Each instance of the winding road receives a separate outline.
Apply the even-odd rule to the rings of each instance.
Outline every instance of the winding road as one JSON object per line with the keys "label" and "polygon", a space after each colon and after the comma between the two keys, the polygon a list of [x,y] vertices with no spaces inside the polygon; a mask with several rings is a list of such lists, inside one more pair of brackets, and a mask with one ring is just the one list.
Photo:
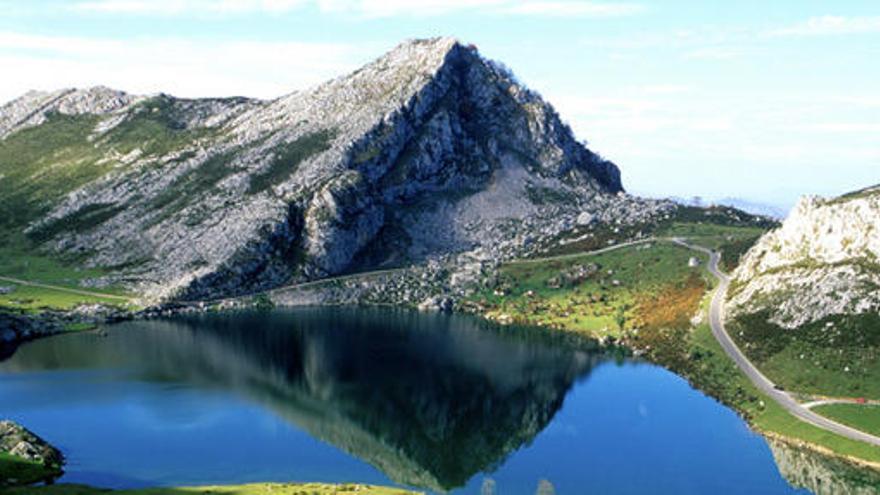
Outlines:
{"label": "winding road", "polygon": [[880,437],[875,436],[831,420],[812,411],[805,405],[798,402],[787,393],[776,388],[774,384],[753,365],[733,341],[727,332],[724,325],[724,302],[730,279],[718,267],[720,257],[719,253],[703,247],[689,244],[680,239],[674,239],[672,242],[690,249],[709,254],[708,271],[719,280],[719,284],[712,298],[710,308],[710,324],[713,335],[725,351],[756,387],[795,417],[814,426],[850,439],[868,443],[880,447]]}

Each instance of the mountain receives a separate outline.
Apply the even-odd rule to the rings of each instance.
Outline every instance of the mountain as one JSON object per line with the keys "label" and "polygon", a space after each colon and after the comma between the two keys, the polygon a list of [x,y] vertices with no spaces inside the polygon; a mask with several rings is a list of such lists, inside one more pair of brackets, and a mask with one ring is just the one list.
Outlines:
{"label": "mountain", "polygon": [[85,281],[89,285],[123,285],[153,301],[245,294],[295,281],[315,279],[350,271],[417,263],[475,249],[496,260],[524,254],[536,240],[549,239],[586,216],[604,222],[630,223],[652,217],[664,209],[664,202],[644,200],[624,194],[618,167],[586,148],[542,97],[518,83],[509,71],[452,38],[406,41],[357,72],[269,101],[241,98],[181,99],[166,95],[138,96],[100,87],[47,93],[31,92],[0,109],[0,206],[6,214],[0,223],[7,247],[75,260],[81,267],[101,267],[106,275]]}
{"label": "mountain", "polygon": [[875,186],[830,200],[814,197],[805,197],[796,206],[781,227],[764,235],[746,255],[733,275],[735,288],[728,307],[733,314],[769,309],[773,322],[785,328],[794,328],[834,314],[848,314],[880,311],[880,230],[880,187]]}
{"label": "mountain", "polygon": [[805,394],[852,397],[875,397],[880,395],[880,228],[880,185],[832,199],[804,197],[780,227],[766,234],[748,251],[733,274],[726,310],[730,333],[744,351],[774,382],[787,389]]}

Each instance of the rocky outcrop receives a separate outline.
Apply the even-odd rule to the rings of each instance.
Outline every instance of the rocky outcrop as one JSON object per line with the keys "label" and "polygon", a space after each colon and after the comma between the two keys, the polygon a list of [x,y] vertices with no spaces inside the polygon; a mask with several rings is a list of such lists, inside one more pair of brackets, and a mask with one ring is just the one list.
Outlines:
{"label": "rocky outcrop", "polygon": [[[9,420],[1,420],[0,425],[0,452],[29,463],[36,464],[44,468],[47,479],[40,480],[34,479],[5,478],[0,475],[0,487],[10,485],[40,481],[49,481],[60,476],[64,458],[60,451],[27,429]],[[4,475],[15,475],[15,473],[4,470]],[[31,473],[23,474],[27,477],[35,475]]]}
{"label": "rocky outcrop", "polygon": [[66,89],[50,92],[31,91],[19,98],[0,107],[0,139],[16,131],[43,124],[51,114],[76,115],[86,114],[103,115],[109,115],[145,98],[138,96],[130,95],[123,92],[99,86],[86,89]]}
{"label": "rocky outcrop", "polygon": [[63,326],[60,323],[50,319],[45,319],[30,317],[26,315],[18,315],[0,311],[0,356],[3,355],[2,349],[6,346],[11,346],[18,342],[47,335],[57,333],[63,330]]}
{"label": "rocky outcrop", "polygon": [[64,460],[62,455],[59,451],[25,428],[11,421],[3,420],[0,424],[0,451],[23,459],[27,461],[49,466],[60,467]]}
{"label": "rocky outcrop", "polygon": [[856,314],[880,311],[880,200],[880,188],[873,187],[830,200],[808,196],[801,200],[781,227],[764,235],[743,259],[733,275],[733,284],[727,308],[731,316],[769,310],[772,323],[784,328],[795,328],[836,314]]}
{"label": "rocky outcrop", "polygon": [[36,198],[15,198],[31,206],[7,227],[23,230],[42,250],[75,255],[88,265],[109,268],[110,275],[96,282],[128,285],[153,300],[204,299],[251,293],[294,281],[312,280],[348,271],[424,263],[439,257],[479,250],[498,260],[527,254],[539,239],[550,239],[581,221],[642,222],[672,207],[668,202],[643,200],[623,194],[619,169],[580,144],[549,103],[517,82],[510,72],[451,38],[408,41],[352,74],[268,102],[241,98],[186,100],[165,96],[137,97],[102,88],[28,94],[0,109],[0,140],[30,149],[27,132],[63,127],[67,136],[80,132],[85,143],[70,141],[38,151],[35,175],[22,177],[0,170],[2,191],[23,191],[72,167],[83,167],[76,181],[61,181]]}

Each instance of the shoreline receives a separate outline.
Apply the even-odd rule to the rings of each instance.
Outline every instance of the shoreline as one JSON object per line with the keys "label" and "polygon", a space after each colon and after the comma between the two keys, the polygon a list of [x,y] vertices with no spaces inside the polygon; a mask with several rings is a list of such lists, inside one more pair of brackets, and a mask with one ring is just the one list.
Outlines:
{"label": "shoreline", "polygon": [[[132,312],[115,309],[104,315],[80,315],[70,311],[54,311],[30,315],[15,314],[0,310],[0,324],[5,316],[26,320],[36,327],[42,329],[17,340],[0,342],[0,359],[7,357],[20,345],[36,339],[73,332],[93,330],[97,327],[121,322],[173,317],[186,314],[221,313],[243,310],[276,309],[291,309],[307,307],[363,307],[390,308],[421,312],[437,312],[470,316],[503,327],[509,326],[489,317],[477,308],[464,304],[454,304],[447,308],[424,308],[416,304],[404,304],[392,302],[334,302],[323,301],[304,304],[279,304],[273,301],[266,302],[254,297],[245,296],[238,299],[228,299],[221,304],[201,302],[166,303]],[[565,336],[577,337],[595,344],[597,348],[605,352],[619,350],[663,368],[685,379],[691,387],[736,412],[747,424],[750,430],[770,440],[780,441],[794,447],[806,449],[817,454],[847,462],[861,468],[880,472],[880,462],[838,452],[826,446],[794,436],[784,434],[758,425],[750,411],[740,405],[732,398],[710,392],[706,383],[701,383],[699,376],[652,358],[649,352],[636,346],[626,338],[605,337],[599,338],[580,331],[537,324],[532,324],[535,328]],[[91,329],[69,330],[59,325],[59,321],[91,325]],[[701,306],[701,312],[708,318],[708,309]],[[704,296],[712,296],[711,287]],[[726,354],[725,360],[733,362]],[[794,417],[792,421],[801,421]]]}

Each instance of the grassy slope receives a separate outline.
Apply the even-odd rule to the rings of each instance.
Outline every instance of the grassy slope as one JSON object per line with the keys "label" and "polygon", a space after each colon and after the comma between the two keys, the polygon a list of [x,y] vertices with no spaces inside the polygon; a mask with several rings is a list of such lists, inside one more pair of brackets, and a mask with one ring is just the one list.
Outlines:
{"label": "grassy slope", "polygon": [[[86,233],[133,205],[123,203],[91,204],[67,215],[34,227],[34,223],[42,219],[67,195],[98,179],[105,177],[166,166],[165,157],[174,152],[180,152],[175,162],[192,157],[203,140],[222,136],[222,128],[188,127],[181,113],[183,104],[163,95],[143,101],[132,107],[124,120],[110,130],[100,135],[94,131],[101,120],[99,116],[50,114],[43,124],[16,132],[0,141],[0,235],[0,275],[74,288],[84,279],[99,276],[120,267],[78,270],[88,252],[74,256],[52,253],[45,244],[62,233]],[[147,201],[144,206],[159,213],[150,220],[154,224],[174,216],[238,169],[229,165],[244,148],[239,146],[211,156],[194,168],[183,173],[163,192]],[[327,149],[336,134],[335,130],[324,130],[277,146],[265,159],[271,159],[266,169],[252,177],[249,193],[260,193],[276,185],[293,173],[302,161]],[[28,289],[26,297],[0,297],[0,307],[31,311],[44,307],[66,309],[78,302],[108,302],[99,298],[72,299],[70,295],[61,295],[44,290]],[[120,159],[137,151],[138,169],[131,169],[121,163]],[[185,220],[198,223],[206,213],[189,211]],[[119,288],[108,288],[99,292],[122,293]],[[249,144],[248,148],[263,144],[263,139]]]}
{"label": "grassy slope", "polygon": [[743,414],[753,426],[764,432],[780,435],[789,439],[799,440],[825,448],[839,455],[861,459],[873,463],[880,463],[880,448],[838,436],[803,422],[795,418],[755,387],[726,354],[712,335],[708,324],[701,324],[693,331],[689,351],[695,363],[693,367],[685,370],[675,370],[685,376],[697,387],[705,391]]}
{"label": "grassy slope", "polygon": [[[671,284],[686,284],[692,274],[700,270],[688,267],[688,260],[693,254],[690,250],[658,241],[657,243],[628,247],[602,254],[567,258],[560,260],[512,262],[501,267],[499,280],[470,299],[491,319],[580,331],[597,337],[606,336],[620,337],[626,329],[639,325],[639,307],[643,302],[656,296]],[[575,273],[582,267],[590,275],[582,277]],[[567,273],[573,275],[569,280],[563,281]]]}
{"label": "grassy slope", "polygon": [[765,228],[749,226],[704,224],[686,222],[673,222],[659,231],[658,235],[670,237],[684,237],[696,244],[718,250],[722,252],[721,264],[723,269],[730,271],[736,267],[740,258],[761,236],[765,232]]}
{"label": "grassy slope", "polygon": [[[73,262],[56,257],[27,251],[23,246],[12,247],[8,246],[0,246],[0,275],[12,278],[86,291],[80,284],[82,280],[103,275],[105,271],[100,269],[76,267]],[[44,309],[69,309],[83,303],[90,304],[98,303],[113,306],[125,306],[124,302],[117,299],[65,292],[46,288],[21,285],[11,282],[0,280],[0,286],[13,288],[12,292],[0,295],[0,309],[29,313],[38,312]],[[120,296],[130,295],[125,291],[115,287],[105,287],[94,291],[102,293]]]}
{"label": "grassy slope", "polygon": [[119,299],[73,293],[47,288],[22,285],[0,281],[0,285],[15,289],[10,293],[0,295],[0,310],[5,309],[16,312],[29,313],[36,313],[45,310],[69,310],[84,304],[101,304],[106,306],[131,307]]}
{"label": "grassy slope", "polygon": [[[167,97],[160,96],[143,101],[134,109],[132,116],[107,133],[91,140],[100,117],[93,115],[75,115],[50,114],[42,125],[21,130],[0,141],[0,210],[4,213],[0,218],[0,275],[79,289],[79,281],[104,274],[104,270],[77,268],[82,260],[57,255],[40,248],[42,243],[61,231],[85,232],[122,210],[125,205],[96,205],[52,222],[26,235],[24,231],[28,225],[44,216],[69,193],[99,178],[118,172],[119,163],[115,160],[106,160],[105,156],[122,156],[138,148],[145,159],[179,149],[211,133],[212,129],[188,129],[177,121],[174,109]],[[107,299],[66,294],[47,289],[23,288],[7,296],[0,296],[0,308],[31,311],[44,307],[66,309],[80,302],[95,303],[109,303]],[[121,293],[120,289],[106,288],[99,292]]]}
{"label": "grassy slope", "polygon": [[880,315],[868,314],[844,316],[836,315],[805,325],[794,330],[786,330],[767,321],[769,315],[765,312],[741,316],[730,322],[730,333],[751,360],[769,377],[789,390],[802,393],[833,396],[880,398],[880,331]]}
{"label": "grassy slope", "polygon": [[95,145],[87,140],[98,120],[95,116],[68,116],[60,115],[51,115],[43,125],[22,130],[9,136],[0,142],[0,187],[4,193],[0,197],[0,208],[5,213],[0,220],[0,230],[19,230],[30,221],[46,213],[54,202],[67,193],[109,172],[114,167],[112,163],[99,163],[100,154]]}
{"label": "grassy slope", "polygon": [[817,407],[813,409],[815,412],[839,422],[876,435],[880,435],[880,406],[871,405],[849,404],[830,404]]}
{"label": "grassy slope", "polygon": [[202,494],[225,495],[341,495],[348,494],[371,495],[406,495],[418,493],[399,488],[374,486],[361,484],[290,483],[260,483],[256,484],[221,486],[153,488],[133,490],[110,490],[70,484],[64,484],[40,487],[25,487],[8,489],[2,493],[13,495],[90,495],[103,494],[126,495],[189,495]]}

